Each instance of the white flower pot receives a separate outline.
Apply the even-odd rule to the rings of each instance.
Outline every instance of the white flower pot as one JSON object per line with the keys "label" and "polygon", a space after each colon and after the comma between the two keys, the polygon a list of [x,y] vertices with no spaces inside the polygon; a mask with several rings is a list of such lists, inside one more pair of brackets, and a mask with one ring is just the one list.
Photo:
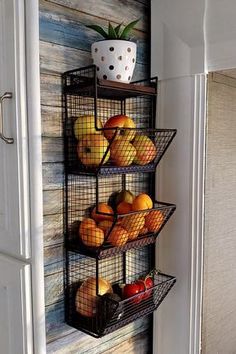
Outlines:
{"label": "white flower pot", "polygon": [[99,79],[102,79],[127,83],[131,82],[136,61],[136,43],[130,41],[120,40],[105,40],[93,43],[91,48],[92,52],[92,56],[94,63],[97,67],[97,75]]}

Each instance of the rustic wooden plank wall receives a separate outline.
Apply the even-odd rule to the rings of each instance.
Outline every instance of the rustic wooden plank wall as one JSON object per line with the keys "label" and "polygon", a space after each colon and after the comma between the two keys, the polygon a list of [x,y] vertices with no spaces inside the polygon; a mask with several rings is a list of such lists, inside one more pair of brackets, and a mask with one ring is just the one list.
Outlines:
{"label": "rustic wooden plank wall", "polygon": [[150,330],[151,326],[148,318],[140,320],[118,331],[99,340],[94,339],[75,330],[64,323],[63,278],[63,195],[62,191],[63,183],[63,141],[62,136],[61,75],[64,71],[91,64],[90,45],[100,37],[84,26],[93,23],[103,25],[107,24],[108,19],[116,23],[122,22],[126,23],[140,17],[141,19],[134,34],[138,44],[138,50],[137,63],[135,71],[135,79],[147,78],[149,74],[149,49],[149,0],[40,0],[40,50],[42,134],[43,152],[44,237],[46,313],[48,353],[118,353],[122,350],[128,353],[138,353],[142,354],[149,353],[151,347]]}

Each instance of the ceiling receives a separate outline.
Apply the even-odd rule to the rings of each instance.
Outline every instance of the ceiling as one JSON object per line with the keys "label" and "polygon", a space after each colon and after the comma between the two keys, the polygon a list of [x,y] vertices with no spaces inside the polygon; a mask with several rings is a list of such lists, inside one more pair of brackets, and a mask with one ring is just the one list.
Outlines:
{"label": "ceiling", "polygon": [[[157,15],[161,21],[165,23],[176,35],[190,47],[196,47],[204,44],[204,38],[209,43],[218,43],[218,42],[235,40],[236,36],[236,0],[154,0],[157,5]],[[205,23],[205,29],[204,26],[204,21]]]}

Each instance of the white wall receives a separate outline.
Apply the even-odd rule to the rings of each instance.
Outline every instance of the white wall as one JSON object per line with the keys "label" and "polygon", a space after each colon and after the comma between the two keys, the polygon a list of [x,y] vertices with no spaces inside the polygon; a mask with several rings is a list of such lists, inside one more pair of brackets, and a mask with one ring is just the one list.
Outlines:
{"label": "white wall", "polygon": [[192,198],[191,194],[192,186],[191,176],[192,170],[192,149],[193,120],[190,119],[193,113],[194,93],[194,77],[186,77],[162,81],[160,85],[159,103],[161,108],[158,127],[173,128],[177,128],[177,135],[170,148],[163,159],[158,170],[157,199],[169,202],[176,203],[177,208],[175,213],[160,235],[157,248],[158,267],[163,271],[171,274],[177,276],[177,283],[156,313],[157,324],[156,353],[161,354],[187,354],[189,350],[190,326],[190,300],[191,278],[191,228],[190,224],[191,216],[191,202]]}

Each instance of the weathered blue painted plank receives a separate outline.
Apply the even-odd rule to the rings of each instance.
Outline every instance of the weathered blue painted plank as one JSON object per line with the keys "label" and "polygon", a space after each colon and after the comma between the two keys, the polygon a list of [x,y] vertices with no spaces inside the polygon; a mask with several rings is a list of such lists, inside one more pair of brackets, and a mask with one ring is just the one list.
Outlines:
{"label": "weathered blue painted plank", "polygon": [[44,207],[43,210],[43,214],[44,216],[48,215],[61,214],[63,213],[63,191],[62,189],[59,189],[55,190],[43,191],[43,203]]}
{"label": "weathered blue painted plank", "polygon": [[[108,350],[111,350],[120,344],[128,341],[126,349],[128,353],[132,353],[132,337],[140,334],[148,330],[150,321],[148,317],[138,320],[133,323],[118,330],[113,333],[99,339],[92,338],[92,337],[74,329],[63,323],[65,319],[64,312],[64,301],[46,307],[47,339],[48,343],[47,348],[47,353],[60,354],[76,353],[81,354],[101,354]],[[64,336],[60,335],[64,332]],[[148,354],[148,347],[147,352]]]}
{"label": "weathered blue painted plank", "polygon": [[61,302],[64,298],[64,287],[63,282],[64,276],[63,272],[58,272],[58,273],[47,275],[44,280],[45,282],[45,306],[53,305],[54,304],[58,302]]}
{"label": "weathered blue painted plank", "polygon": [[[91,44],[96,41],[102,38],[95,32],[87,28],[85,25],[91,22],[87,22],[73,21],[62,15],[55,16],[55,12],[52,19],[47,13],[41,10],[40,17],[40,39],[46,42],[50,42],[68,47],[82,50],[86,51],[90,53],[91,49]],[[134,36],[134,40],[137,44],[137,62],[140,63],[147,64],[148,56],[148,50],[149,50],[146,39],[141,32],[135,31]],[[101,24],[104,26],[105,24]]]}
{"label": "weathered blue painted plank", "polygon": [[[81,12],[86,16],[86,14],[91,16],[91,22],[96,24],[97,19],[95,18],[97,17],[101,18],[107,21],[111,21],[117,23],[128,23],[139,18],[140,20],[136,27],[138,29],[142,31],[146,32],[148,24],[149,18],[149,7],[140,2],[133,0],[68,0],[46,0],[46,2],[51,3],[62,5],[64,7],[64,11],[67,11],[66,7],[67,8]],[[40,2],[43,4],[43,1]]]}
{"label": "weathered blue painted plank", "polygon": [[[49,73],[60,74],[66,71],[75,69],[92,64],[91,54],[88,52],[74,48],[66,47],[56,44],[48,42],[40,41],[40,66],[42,74]],[[137,63],[135,67],[134,75],[133,80],[146,79],[149,75],[149,66],[144,64]]]}
{"label": "weathered blue painted plank", "polygon": [[43,188],[47,190],[57,189],[61,189],[63,187],[64,177],[64,165],[61,163],[44,163],[43,166]]}

